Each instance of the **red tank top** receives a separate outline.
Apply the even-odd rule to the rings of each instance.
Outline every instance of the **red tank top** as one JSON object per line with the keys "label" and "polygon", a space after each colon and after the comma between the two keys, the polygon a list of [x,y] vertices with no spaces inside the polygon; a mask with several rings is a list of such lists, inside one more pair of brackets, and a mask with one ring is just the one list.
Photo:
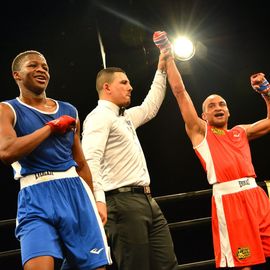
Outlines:
{"label": "red tank top", "polygon": [[246,177],[256,177],[256,175],[252,162],[248,139],[247,138],[245,130],[238,125],[230,130],[219,129],[208,125],[206,135],[202,143],[195,147],[194,149],[202,164],[207,174],[207,177],[209,184],[219,183]]}

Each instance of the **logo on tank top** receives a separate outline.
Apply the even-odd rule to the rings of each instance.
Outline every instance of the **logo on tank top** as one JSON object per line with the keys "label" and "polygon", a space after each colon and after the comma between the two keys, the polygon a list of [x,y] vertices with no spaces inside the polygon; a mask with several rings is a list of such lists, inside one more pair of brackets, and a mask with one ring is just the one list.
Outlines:
{"label": "logo on tank top", "polygon": [[211,130],[214,134],[219,135],[225,135],[225,131],[221,129],[215,128],[217,127],[212,127]]}
{"label": "logo on tank top", "polygon": [[241,141],[242,136],[241,135],[240,131],[236,129],[235,130],[231,130],[233,131],[229,133],[230,137],[232,141],[237,142]]}
{"label": "logo on tank top", "polygon": [[251,253],[250,255],[250,251],[249,247],[239,247],[236,253],[236,257],[240,260],[246,259],[246,258],[250,257]]}
{"label": "logo on tank top", "polygon": [[240,132],[235,130],[233,132],[233,137],[237,138],[240,137]]}

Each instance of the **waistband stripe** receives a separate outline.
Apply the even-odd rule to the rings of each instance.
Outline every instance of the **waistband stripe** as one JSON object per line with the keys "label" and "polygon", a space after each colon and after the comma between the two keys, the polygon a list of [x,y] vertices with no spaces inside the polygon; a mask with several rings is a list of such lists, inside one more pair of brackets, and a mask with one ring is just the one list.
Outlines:
{"label": "waistband stripe", "polygon": [[234,193],[241,191],[246,190],[257,187],[257,184],[255,179],[251,177],[245,177],[247,178],[242,178],[226,182],[221,183],[217,183],[213,185],[213,196],[222,195]]}
{"label": "waistband stripe", "polygon": [[37,173],[25,176],[25,177],[20,178],[20,188],[22,189],[26,187],[44,182],[58,179],[67,178],[78,177],[78,175],[76,171],[76,169],[74,166],[68,169],[69,170],[59,172],[47,171]]}

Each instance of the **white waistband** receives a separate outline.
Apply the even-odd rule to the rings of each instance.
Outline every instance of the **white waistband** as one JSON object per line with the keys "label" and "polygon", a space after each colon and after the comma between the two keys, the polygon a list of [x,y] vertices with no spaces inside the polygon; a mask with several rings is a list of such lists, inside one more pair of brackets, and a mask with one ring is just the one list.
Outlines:
{"label": "white waistband", "polygon": [[242,178],[226,182],[221,183],[217,183],[213,185],[213,196],[222,195],[234,193],[245,190],[257,187],[257,184],[255,179],[251,177],[245,177],[247,178]]}
{"label": "white waistband", "polygon": [[65,178],[78,177],[78,175],[74,166],[65,171],[57,172],[56,172],[49,171],[41,172],[34,174],[28,175],[24,177],[20,178],[20,188],[22,189],[26,187],[44,182],[58,179]]}

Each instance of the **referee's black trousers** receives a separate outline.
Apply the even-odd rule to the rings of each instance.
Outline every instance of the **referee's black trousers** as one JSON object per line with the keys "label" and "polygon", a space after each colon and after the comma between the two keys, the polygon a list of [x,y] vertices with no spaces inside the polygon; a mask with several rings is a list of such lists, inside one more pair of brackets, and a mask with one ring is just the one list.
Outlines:
{"label": "referee's black trousers", "polygon": [[108,220],[105,227],[112,253],[112,257],[118,270],[177,270],[178,264],[174,251],[173,243],[167,222],[161,210],[155,200],[148,194],[143,194],[128,192],[123,192],[116,194],[106,196],[108,215]]}

